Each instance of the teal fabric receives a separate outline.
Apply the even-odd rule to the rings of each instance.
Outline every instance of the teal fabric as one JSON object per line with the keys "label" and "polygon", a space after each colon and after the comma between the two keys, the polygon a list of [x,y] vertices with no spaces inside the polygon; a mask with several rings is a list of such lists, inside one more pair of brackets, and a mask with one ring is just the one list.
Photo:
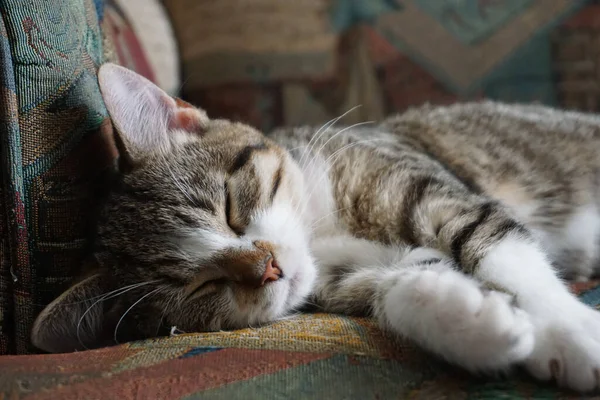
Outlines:
{"label": "teal fabric", "polygon": [[59,294],[65,284],[78,272],[88,245],[93,222],[91,211],[98,200],[96,184],[103,170],[110,164],[105,144],[110,132],[110,126],[97,84],[96,71],[103,59],[101,30],[99,24],[103,2],[88,0],[54,0],[38,1],[0,0],[0,119],[2,191],[2,234],[0,281],[0,353],[30,353],[29,334],[34,318],[41,308]]}

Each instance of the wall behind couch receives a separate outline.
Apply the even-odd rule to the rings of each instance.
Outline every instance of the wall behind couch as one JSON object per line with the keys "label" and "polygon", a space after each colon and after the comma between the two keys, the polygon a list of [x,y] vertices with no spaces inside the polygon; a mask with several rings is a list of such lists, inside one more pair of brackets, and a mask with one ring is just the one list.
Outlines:
{"label": "wall behind couch", "polygon": [[[363,106],[345,118],[346,124],[374,119],[426,102],[440,104],[485,97],[512,102],[540,102],[583,109],[596,109],[597,85],[598,58],[595,22],[600,15],[596,1],[564,0],[543,1],[525,0],[484,1],[472,0],[459,2],[418,0],[319,0],[286,2],[267,0],[200,2],[192,0],[163,0],[171,16],[181,50],[184,93],[187,99],[205,108],[210,115],[243,120],[265,130],[284,124],[319,124],[357,105]],[[586,91],[581,83],[589,83],[591,74],[595,83]]]}

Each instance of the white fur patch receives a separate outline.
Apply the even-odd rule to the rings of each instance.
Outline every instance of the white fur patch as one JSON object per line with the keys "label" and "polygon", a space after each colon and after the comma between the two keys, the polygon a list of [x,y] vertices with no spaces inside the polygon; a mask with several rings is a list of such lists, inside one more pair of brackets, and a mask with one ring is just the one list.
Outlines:
{"label": "white fur patch", "polygon": [[[489,250],[487,255],[483,258],[477,270],[477,276],[484,281],[491,282],[505,288],[516,294],[531,293],[541,294],[551,292],[559,295],[567,292],[566,288],[556,275],[547,257],[536,244],[529,240],[517,236],[509,235]],[[538,303],[537,299],[532,298],[531,303]]]}
{"label": "white fur patch", "polygon": [[[344,281],[344,285],[355,290],[368,283],[381,287],[384,292],[383,301],[377,314],[381,323],[386,327],[417,342],[441,356],[472,371],[504,369],[525,359],[533,349],[533,329],[528,317],[524,312],[514,309],[508,296],[497,293],[484,292],[474,280],[452,269],[452,263],[446,255],[437,250],[429,248],[410,249],[380,244],[346,235],[318,238],[312,244],[313,252],[321,269],[342,265],[355,266],[353,270]],[[317,282],[317,293],[327,301],[327,282]]]}
{"label": "white fur patch", "polygon": [[570,218],[565,230],[565,238],[570,241],[573,245],[579,245],[586,249],[590,249],[590,253],[596,253],[597,240],[600,232],[600,218],[598,211],[594,205],[590,204],[581,208]]}
{"label": "white fur patch", "polygon": [[597,209],[594,205],[590,204],[579,209],[569,220],[564,231],[564,237],[565,245],[573,249],[582,251],[585,255],[585,260],[581,261],[587,265],[572,265],[574,275],[579,278],[588,279],[593,272],[593,269],[598,258],[598,240],[600,233],[600,216]]}
{"label": "white fur patch", "polygon": [[176,239],[176,243],[185,258],[196,260],[206,260],[211,258],[214,254],[227,249],[236,248],[249,248],[253,245],[250,241],[231,236],[226,236],[213,231],[202,229],[199,229],[188,232],[186,235]]}
{"label": "white fur patch", "polygon": [[585,281],[596,271],[593,270],[597,267],[600,255],[598,250],[600,235],[600,215],[596,206],[591,203],[580,208],[573,213],[567,221],[564,227],[559,232],[550,232],[546,230],[538,229],[533,230],[536,236],[551,259],[556,260],[561,258],[563,252],[574,252],[573,262],[566,262],[563,260],[561,267],[568,276],[574,280]]}
{"label": "white fur patch", "polygon": [[477,274],[482,279],[500,285],[515,294],[520,307],[529,315],[534,326],[535,344],[533,352],[526,360],[526,365],[532,375],[545,380],[555,377],[559,384],[576,390],[587,391],[600,388],[598,376],[600,369],[600,314],[581,303],[569,292],[564,284],[557,278],[543,253],[533,244],[518,237],[508,236],[495,246],[483,260]]}
{"label": "white fur patch", "polygon": [[[384,300],[383,313],[379,318],[383,323],[400,333],[418,342],[451,362],[456,363],[471,371],[492,370],[502,370],[526,359],[533,349],[534,341],[532,325],[526,313],[511,306],[509,296],[495,292],[483,292],[478,284],[470,278],[455,271],[442,261],[426,270],[399,271],[395,285],[390,288]],[[387,276],[388,282],[393,277]]]}
{"label": "white fur patch", "polygon": [[388,266],[393,265],[403,259],[406,255],[407,251],[398,247],[387,246],[348,235],[337,235],[339,236],[323,237],[316,238],[311,245],[312,251],[320,266],[353,265],[364,267],[381,266]]}
{"label": "white fur patch", "polygon": [[269,242],[274,248],[274,255],[282,271],[284,278],[268,285],[266,295],[270,300],[270,307],[252,315],[253,322],[264,322],[280,318],[302,303],[312,290],[317,274],[315,265],[308,246],[308,236],[301,220],[294,210],[286,204],[276,203],[271,207],[257,213],[251,220],[242,239],[251,243],[258,240]]}
{"label": "white fur patch", "polygon": [[303,200],[302,215],[309,221],[311,230],[313,230],[314,236],[322,237],[334,235],[338,230],[337,223],[338,217],[330,181],[329,174],[330,165],[319,155],[315,155],[304,161],[301,170],[304,177],[306,198]]}

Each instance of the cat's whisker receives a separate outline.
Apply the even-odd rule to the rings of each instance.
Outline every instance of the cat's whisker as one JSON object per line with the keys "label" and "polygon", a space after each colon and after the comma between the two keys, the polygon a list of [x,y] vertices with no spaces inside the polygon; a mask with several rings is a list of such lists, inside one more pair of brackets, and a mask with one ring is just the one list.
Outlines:
{"label": "cat's whisker", "polygon": [[[312,158],[311,163],[303,168],[305,174],[308,170],[309,175],[306,180],[311,182],[315,173],[314,168],[316,161],[320,155],[323,148],[334,138],[340,134],[346,132],[355,127],[366,124],[373,123],[373,121],[368,121],[355,124],[345,128],[339,131],[331,137],[318,149],[316,153]],[[354,143],[360,143],[365,141],[359,141],[351,143],[342,147],[332,154],[332,155],[344,149],[348,146]],[[319,180],[311,192],[311,196],[321,182],[322,179]],[[305,205],[309,202],[311,198],[310,194],[305,200]],[[381,139],[366,139],[369,140],[383,140]],[[329,158],[325,161],[325,165],[328,165],[327,162]],[[305,209],[304,207],[303,212],[304,214]],[[308,167],[311,167],[310,171]]]}
{"label": "cat's whisker", "polygon": [[335,138],[339,135],[350,130],[359,126],[376,123],[374,122],[376,121],[364,121],[362,122],[356,123],[340,130],[333,135],[326,141],[321,146],[317,151],[318,152],[315,153],[320,154],[322,149],[324,149],[328,143],[329,143]]}
{"label": "cat's whisker", "polygon": [[306,145],[299,146],[295,148],[288,150],[291,151],[297,149],[303,149],[302,155],[298,161],[298,164],[303,167],[310,157],[311,151],[312,146],[313,148],[313,141],[316,141],[318,136],[319,136],[322,129],[327,126],[327,128],[323,133],[327,132],[327,130],[332,123],[335,123],[336,119],[332,119],[319,128]]}
{"label": "cat's whisker", "polygon": [[[307,146],[299,146],[289,150],[290,151],[300,148],[304,148],[305,149],[298,161],[298,166],[300,166],[300,169],[306,173],[306,168],[309,163],[312,164],[318,154],[316,154],[311,157],[311,154],[317,142],[329,129],[333,125],[342,118],[358,108],[362,106],[360,104],[353,107],[338,117],[332,119],[328,121],[319,128],[313,135],[306,145]],[[296,214],[300,207],[299,203],[294,210],[294,214]],[[313,178],[311,176],[307,178]]]}
{"label": "cat's whisker", "polygon": [[182,81],[179,85],[177,90],[175,93],[175,95],[179,95],[190,79],[196,74],[193,73],[189,73],[186,78],[182,80]]}
{"label": "cat's whisker", "polygon": [[104,298],[105,301],[111,294],[127,289],[133,289],[137,287],[156,282],[155,280],[151,282],[139,282],[134,284],[128,285],[122,287],[100,295],[91,297],[80,301],[67,303],[61,303],[60,306],[62,307],[80,304],[89,302],[97,299]]}
{"label": "cat's whisker", "polygon": [[317,227],[317,224],[328,217],[350,208],[351,207],[343,207],[331,212],[330,212],[323,216],[318,219],[311,224],[309,228],[310,229],[312,230]]}
{"label": "cat's whisker", "polygon": [[[342,147],[334,152],[326,159],[324,163],[328,167],[322,173],[319,180],[315,184],[313,188],[310,192],[306,198],[307,200],[304,205],[308,205],[308,202],[314,193],[320,186],[322,180],[327,177],[330,170],[333,166],[335,160],[340,156],[342,152],[348,150],[353,147],[357,146],[364,143],[375,141],[383,140],[385,139],[381,139],[376,138],[372,139],[368,139],[356,141],[346,145]],[[305,209],[301,212],[304,213]]]}
{"label": "cat's whisker", "polygon": [[117,337],[118,329],[124,318],[134,307],[146,298],[152,295],[157,293],[161,288],[157,288],[141,297],[131,306],[125,311],[117,323],[115,327],[114,333],[113,337],[116,344],[119,344]]}
{"label": "cat's whisker", "polygon": [[81,339],[81,325],[85,318],[92,308],[101,302],[121,295],[125,293],[143,286],[157,282],[155,281],[150,281],[146,282],[142,282],[137,284],[130,285],[120,289],[115,290],[103,295],[91,305],[89,306],[79,319],[77,324],[76,331],[76,335],[79,343],[86,349],[88,349]]}
{"label": "cat's whisker", "polygon": [[320,155],[322,150],[335,138],[341,134],[347,132],[356,127],[369,124],[373,124],[375,122],[373,121],[364,121],[366,122],[362,122],[351,125],[340,130],[333,135],[326,141],[322,144],[316,152],[314,157],[313,158],[313,162],[309,165],[307,166],[311,166],[316,162],[316,158]]}
{"label": "cat's whisker", "polygon": [[[307,166],[313,166],[317,158],[320,154],[320,150],[314,153],[314,149],[319,140],[328,132],[330,128],[342,118],[348,114],[361,106],[362,105],[358,105],[353,107],[338,117],[329,121],[320,128],[313,136],[307,145],[305,152],[302,156],[298,163],[301,169],[306,173],[308,169]],[[308,180],[312,179],[315,172],[310,170],[309,173]],[[305,156],[309,156],[306,159]],[[322,146],[320,149],[324,148]],[[294,211],[297,212],[297,209]]]}
{"label": "cat's whisker", "polygon": [[291,147],[293,148],[288,148],[287,151],[290,152],[290,153],[295,151],[296,150],[304,148],[307,148],[307,145],[300,145],[302,146]]}
{"label": "cat's whisker", "polygon": [[344,117],[353,111],[361,107],[363,105],[358,105],[351,108],[342,114],[337,117],[330,120],[319,128],[313,135],[307,145],[307,154],[309,154],[313,151],[316,144],[328,130]]}
{"label": "cat's whisker", "polygon": [[305,155],[310,155],[310,154],[314,148],[314,146],[321,136],[325,134],[331,126],[332,126],[336,123],[342,118],[351,112],[362,106],[358,105],[353,107],[339,116],[330,120],[321,126],[315,133],[310,140],[306,146],[305,152],[298,163],[303,166],[302,161]]}

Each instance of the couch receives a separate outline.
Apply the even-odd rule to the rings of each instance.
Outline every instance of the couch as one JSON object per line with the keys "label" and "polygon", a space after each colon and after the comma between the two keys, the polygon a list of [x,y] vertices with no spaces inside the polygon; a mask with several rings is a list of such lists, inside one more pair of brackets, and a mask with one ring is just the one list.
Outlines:
{"label": "couch", "polygon": [[[205,108],[211,115],[245,121],[267,131],[280,124],[321,123],[357,104],[364,105],[348,122],[377,118],[426,101],[443,104],[463,99],[490,97],[507,101],[535,101],[593,111],[597,109],[597,36],[600,11],[595,1],[556,0],[552,2],[514,1],[492,2],[470,1],[445,9],[426,1],[345,0],[277,3],[269,0],[202,2],[187,0],[164,0],[164,9],[157,0],[61,0],[34,1],[0,0],[0,172],[0,399],[127,399],[344,398],[485,399],[528,398],[569,399],[577,396],[534,381],[518,370],[507,377],[489,378],[474,377],[431,357],[410,343],[387,335],[368,319],[314,313],[258,328],[206,334],[173,333],[168,337],[69,354],[43,355],[28,342],[32,320],[79,272],[93,238],[95,212],[107,188],[106,180],[114,168],[116,155],[111,124],[97,88],[96,71],[101,62],[114,61],[134,69],[169,91]],[[600,282],[573,283],[572,289],[589,305],[600,307]]]}

